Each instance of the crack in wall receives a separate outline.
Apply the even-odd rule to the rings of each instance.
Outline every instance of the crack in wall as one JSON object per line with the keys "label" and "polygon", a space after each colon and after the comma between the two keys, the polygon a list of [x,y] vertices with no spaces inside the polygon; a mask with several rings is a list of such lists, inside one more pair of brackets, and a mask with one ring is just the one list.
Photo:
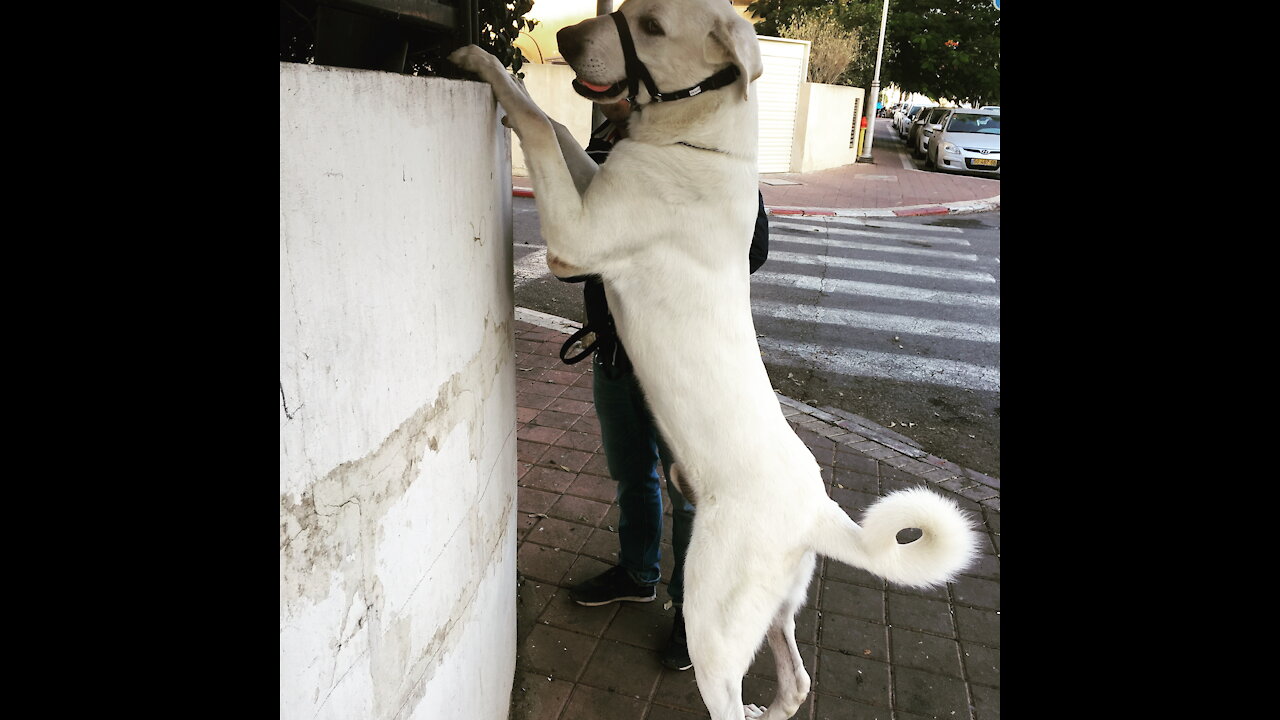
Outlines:
{"label": "crack in wall", "polygon": [[[334,691],[355,668],[368,667],[371,677],[376,718],[402,713],[424,694],[437,660],[453,647],[450,634],[479,589],[476,579],[462,589],[446,623],[414,658],[408,657],[412,625],[410,617],[386,616],[384,593],[377,572],[380,521],[420,477],[420,461],[428,451],[435,452],[445,436],[465,424],[470,459],[474,462],[485,449],[485,407],[505,375],[501,370],[515,357],[509,317],[496,325],[486,316],[482,346],[466,365],[438,387],[435,397],[412,414],[375,449],[361,458],[340,464],[315,481],[296,499],[281,495],[281,610],[282,622],[338,591],[346,594],[346,608],[332,655],[327,692],[316,711],[326,704]],[[368,648],[353,658],[341,659],[337,651],[355,639],[363,628],[368,631]],[[473,507],[449,533],[451,539],[467,526],[487,528],[493,519],[476,517],[479,509]],[[495,548],[508,533],[505,520],[496,536],[484,531],[475,535],[488,541],[481,546]],[[490,492],[497,459],[491,462],[481,495]],[[514,420],[499,446],[507,453],[514,433]],[[503,511],[504,521],[514,499],[514,490]],[[357,603],[362,607],[354,621],[350,618]],[[492,565],[492,550],[483,561]],[[431,566],[445,550],[430,548],[438,553]],[[289,415],[282,384],[282,401]],[[344,670],[338,662],[350,662]]]}

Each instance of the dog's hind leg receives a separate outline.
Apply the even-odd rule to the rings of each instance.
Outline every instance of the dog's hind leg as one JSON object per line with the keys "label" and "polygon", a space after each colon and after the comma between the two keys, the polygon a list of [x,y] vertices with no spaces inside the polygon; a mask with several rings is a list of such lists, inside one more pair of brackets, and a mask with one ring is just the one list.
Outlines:
{"label": "dog's hind leg", "polygon": [[766,636],[774,660],[777,679],[777,693],[760,720],[786,720],[795,714],[808,695],[811,684],[810,678],[805,669],[795,639],[795,615],[804,601],[815,563],[814,553],[808,553],[797,569],[792,593],[787,602],[779,612]]}
{"label": "dog's hind leg", "polygon": [[[714,527],[716,508],[711,508],[705,518],[700,509],[685,567],[686,586],[684,607],[689,651],[700,693],[713,720],[736,720],[778,717],[757,706],[743,704],[742,680],[767,633],[785,606],[794,611],[793,600],[803,599],[803,587],[797,599],[791,571],[780,577],[775,571],[783,561],[778,555],[761,553],[727,557],[721,553],[724,548],[749,546],[750,542],[736,543],[724,536],[751,530],[739,527]],[[812,558],[808,556],[807,570],[812,570]],[[783,661],[790,667],[789,657]]]}

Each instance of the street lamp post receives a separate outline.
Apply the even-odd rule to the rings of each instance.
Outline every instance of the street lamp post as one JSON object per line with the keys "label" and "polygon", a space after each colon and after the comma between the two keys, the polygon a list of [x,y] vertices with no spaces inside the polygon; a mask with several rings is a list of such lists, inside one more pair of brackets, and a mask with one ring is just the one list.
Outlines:
{"label": "street lamp post", "polygon": [[858,162],[872,162],[872,149],[876,118],[876,109],[880,88],[880,75],[889,0],[884,0],[883,5],[878,48],[873,80],[870,91],[870,97],[864,101],[864,109],[867,120],[867,127],[861,154],[857,159]]}

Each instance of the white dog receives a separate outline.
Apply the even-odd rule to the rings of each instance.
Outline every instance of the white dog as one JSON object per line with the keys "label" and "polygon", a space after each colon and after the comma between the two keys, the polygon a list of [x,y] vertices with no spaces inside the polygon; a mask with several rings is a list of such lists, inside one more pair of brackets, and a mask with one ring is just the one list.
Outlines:
{"label": "white dog", "polygon": [[[561,53],[577,73],[577,92],[602,104],[632,98],[629,138],[617,143],[604,167],[594,164],[563,126],[548,119],[493,56],[472,45],[454,52],[449,59],[489,83],[523,145],[537,201],[551,271],[561,277],[595,273],[603,278],[610,309],[661,432],[678,462],[678,483],[698,508],[685,566],[685,612],[689,651],[701,695],[714,720],[790,719],[807,696],[810,683],[794,640],[794,616],[802,603],[819,554],[862,568],[893,582],[920,588],[944,583],[965,567],[976,551],[976,535],[967,516],[952,502],[923,488],[891,494],[869,508],[860,527],[827,495],[816,460],[785,419],[762,362],[750,307],[748,252],[758,208],[756,99],[749,86],[763,71],[754,29],[724,0],[628,0],[622,10],[559,31]],[[778,692],[768,709],[742,703],[741,680],[766,637],[778,672]],[[924,530],[916,541],[899,545],[895,536],[904,527]]]}

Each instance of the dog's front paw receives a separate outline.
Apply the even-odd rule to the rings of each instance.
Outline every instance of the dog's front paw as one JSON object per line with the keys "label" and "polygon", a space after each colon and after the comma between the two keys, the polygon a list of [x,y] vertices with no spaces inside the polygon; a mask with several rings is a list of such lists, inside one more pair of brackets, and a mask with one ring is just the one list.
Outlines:
{"label": "dog's front paw", "polygon": [[743,707],[745,720],[755,720],[764,717],[767,708],[757,706],[753,704],[748,704]]}
{"label": "dog's front paw", "polygon": [[467,45],[456,50],[448,56],[448,60],[468,72],[482,74],[486,68],[491,68],[495,66],[501,71],[501,65],[494,55],[475,45]]}

